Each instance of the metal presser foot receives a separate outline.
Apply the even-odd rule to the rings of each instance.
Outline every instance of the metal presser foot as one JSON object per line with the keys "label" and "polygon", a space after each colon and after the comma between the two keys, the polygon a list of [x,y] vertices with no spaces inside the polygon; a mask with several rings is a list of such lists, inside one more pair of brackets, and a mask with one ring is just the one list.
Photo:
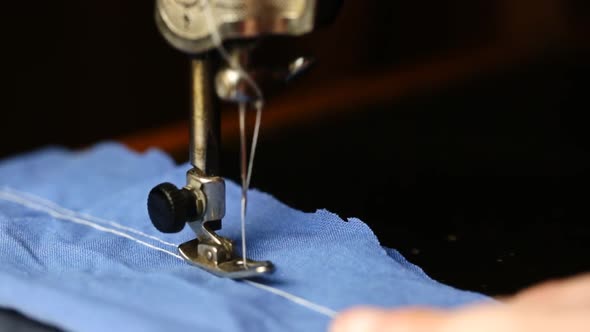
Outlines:
{"label": "metal presser foot", "polygon": [[235,279],[249,278],[272,272],[274,268],[273,264],[268,261],[254,261],[247,259],[245,265],[241,257],[232,257],[233,250],[231,241],[217,235],[213,232],[204,224],[201,227],[201,233],[198,238],[181,244],[178,248],[180,254],[186,261],[220,277]]}
{"label": "metal presser foot", "polygon": [[247,260],[245,265],[242,257],[234,254],[232,241],[216,234],[213,230],[220,228],[222,218],[225,212],[224,200],[225,196],[225,185],[222,178],[204,176],[198,169],[194,168],[187,172],[187,186],[181,189],[170,183],[162,183],[151,190],[148,199],[148,211],[153,224],[160,231],[166,233],[175,233],[183,229],[186,221],[191,219],[188,223],[197,235],[196,239],[181,244],[178,248],[180,255],[189,263],[205,270],[220,277],[235,279],[251,278],[271,272],[275,269],[271,262]]}
{"label": "metal presser foot", "polygon": [[193,93],[193,103],[190,120],[190,160],[194,168],[187,172],[187,185],[181,189],[170,183],[163,183],[152,189],[148,198],[148,212],[153,225],[160,231],[166,233],[178,233],[188,223],[198,238],[182,244],[178,247],[180,255],[189,263],[221,277],[236,279],[249,278],[272,272],[274,268],[272,262],[247,260],[244,262],[242,257],[235,254],[231,240],[222,237],[214,233],[222,227],[222,220],[225,215],[225,182],[219,175],[219,161],[220,131],[219,112],[213,87],[213,75],[216,71],[215,61],[208,58],[197,58],[192,61]]}

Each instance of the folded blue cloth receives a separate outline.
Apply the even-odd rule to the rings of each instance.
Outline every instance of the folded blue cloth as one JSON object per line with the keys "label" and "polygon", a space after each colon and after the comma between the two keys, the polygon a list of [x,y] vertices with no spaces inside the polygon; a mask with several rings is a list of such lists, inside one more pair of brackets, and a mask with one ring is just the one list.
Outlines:
{"label": "folded blue cloth", "polygon": [[[247,228],[249,254],[253,259],[274,261],[276,268],[275,274],[253,281],[236,281],[219,278],[185,263],[177,254],[176,245],[195,237],[189,227],[179,234],[160,234],[152,226],[146,213],[146,195],[154,185],[165,181],[183,185],[188,165],[176,166],[170,158],[158,151],[137,154],[110,142],[81,152],[52,148],[0,162],[0,307],[15,309],[34,319],[68,330],[87,331],[123,330],[128,331],[324,331],[335,312],[357,305],[372,305],[394,307],[421,305],[447,307],[488,300],[483,295],[457,290],[432,280],[394,250],[382,248],[372,231],[360,220],[351,219],[346,222],[330,212],[303,213],[288,207],[267,194],[255,191],[250,194],[249,220]],[[237,241],[240,237],[239,208],[240,189],[234,183],[227,183],[227,214],[221,234]]]}

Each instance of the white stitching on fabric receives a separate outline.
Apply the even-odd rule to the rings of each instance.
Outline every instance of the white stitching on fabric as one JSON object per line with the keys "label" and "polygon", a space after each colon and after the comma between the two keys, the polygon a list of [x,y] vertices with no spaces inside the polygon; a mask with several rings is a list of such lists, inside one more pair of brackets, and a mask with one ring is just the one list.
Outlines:
{"label": "white stitching on fabric", "polygon": [[337,312],[329,308],[315,303],[289,293],[282,290],[259,283],[248,280],[242,280],[246,283],[258,288],[272,293],[287,299],[293,302],[317,312],[332,318],[337,314]]}
{"label": "white stitching on fabric", "polygon": [[135,234],[154,240],[171,247],[175,248],[179,245],[168,242],[152,235],[147,234],[141,231],[120,224],[116,222],[100,218],[79,212],[67,209],[60,206],[53,202],[41,197],[28,193],[15,190],[4,186],[0,191],[11,193],[18,196],[26,198],[28,200],[41,205],[44,205],[50,208],[66,215],[75,216],[86,219],[97,223],[109,225],[119,229],[128,231]]}
{"label": "white stitching on fabric", "polygon": [[100,231],[109,233],[126,238],[133,241],[148,247],[165,253],[178,258],[182,260],[182,257],[176,254],[143,241],[122,232],[117,231],[113,229],[101,226],[90,221],[74,216],[64,214],[58,211],[52,210],[47,207],[37,204],[26,199],[4,191],[0,191],[0,199],[13,202],[29,208],[35,210],[43,212],[57,219],[65,220],[80,224],[85,225]]}
{"label": "white stitching on fabric", "polygon": [[[64,208],[51,201],[26,193],[19,192],[5,187],[0,190],[0,199],[7,201],[13,202],[37,211],[43,212],[55,218],[72,222],[90,227],[100,231],[109,233],[126,238],[140,244],[150,248],[170,255],[176,258],[183,260],[181,256],[162,248],[157,247],[136,238],[130,235],[105,227],[96,224],[89,220],[75,216],[76,212]],[[315,303],[295,295],[279,289],[249,280],[244,280],[243,282],[259,289],[266,291],[284,298],[294,303],[331,318],[335,316],[337,312],[327,307]],[[132,230],[150,238],[159,239],[153,236],[145,234],[137,230],[115,223],[122,229]],[[45,206],[32,200],[33,199],[44,202],[44,203],[53,207]],[[95,220],[100,219],[92,216],[88,216]],[[158,242],[166,242],[162,240]]]}

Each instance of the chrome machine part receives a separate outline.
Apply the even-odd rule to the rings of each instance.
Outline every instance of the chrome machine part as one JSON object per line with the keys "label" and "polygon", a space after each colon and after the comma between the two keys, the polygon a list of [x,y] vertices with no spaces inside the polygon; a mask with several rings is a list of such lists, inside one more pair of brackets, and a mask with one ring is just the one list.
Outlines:
{"label": "chrome machine part", "polygon": [[[187,185],[180,189],[168,182],[155,187],[150,193],[148,200],[148,209],[152,222],[157,229],[168,233],[179,232],[187,222],[196,234],[196,239],[180,245],[178,249],[183,258],[191,263],[219,276],[231,278],[249,278],[274,271],[272,263],[266,261],[258,262],[238,257],[234,254],[232,242],[214,233],[221,228],[221,220],[225,215],[225,185],[219,173],[220,124],[217,94],[220,99],[238,103],[256,102],[261,96],[260,91],[252,91],[253,87],[246,77],[251,74],[247,61],[251,47],[256,39],[263,36],[278,35],[298,36],[312,31],[316,25],[329,23],[343,0],[156,0],[156,23],[164,38],[177,49],[192,55],[192,89],[193,99],[190,122],[190,162],[195,167],[187,172]],[[304,58],[299,58],[285,69],[270,71],[273,78],[284,81],[296,76],[309,66],[311,62]],[[229,53],[244,70],[238,70],[231,64],[219,66],[221,58],[214,50],[229,41],[235,42]],[[223,58],[228,61],[228,54],[223,51]]]}
{"label": "chrome machine part", "polygon": [[198,234],[200,227],[195,228],[195,223],[205,223],[220,220],[225,216],[225,182],[221,177],[213,176],[208,176],[198,168],[193,168],[187,172],[187,186],[184,188],[193,192],[197,201],[200,202],[199,206],[204,206],[198,218],[194,220],[189,220],[188,222],[192,229]]}
{"label": "chrome machine part", "polygon": [[190,115],[190,139],[189,143],[190,161],[193,166],[210,176],[218,176],[220,171],[219,159],[220,147],[220,118],[218,101],[216,99],[213,87],[213,76],[216,69],[215,59],[210,55],[199,58],[192,59],[191,73],[192,79],[192,105]]}
{"label": "chrome machine part", "polygon": [[245,265],[242,259],[234,255],[233,244],[229,239],[217,235],[211,227],[211,223],[222,219],[225,214],[225,184],[222,178],[206,176],[199,168],[193,168],[187,172],[187,185],[184,189],[192,191],[199,202],[203,202],[200,217],[196,220],[187,222],[197,235],[196,239],[181,244],[178,248],[179,252],[184,259],[191,264],[202,268],[218,276],[235,279],[249,278],[273,271],[274,267],[271,262],[247,260]]}
{"label": "chrome machine part", "polygon": [[197,206],[203,207],[199,212],[199,217],[193,220],[187,220],[188,224],[196,234],[197,238],[180,245],[178,249],[182,257],[189,263],[221,277],[236,279],[255,277],[261,274],[272,272],[274,268],[271,262],[247,260],[245,264],[243,259],[234,254],[233,243],[228,239],[217,235],[214,231],[221,228],[221,221],[225,214],[225,184],[223,179],[218,176],[219,172],[219,115],[213,93],[212,74],[214,65],[211,59],[194,59],[192,63],[193,89],[193,106],[191,112],[191,135],[190,160],[194,168],[187,172],[187,186],[183,189],[192,192],[197,202]]}
{"label": "chrome machine part", "polygon": [[268,261],[257,261],[247,260],[245,265],[241,257],[233,256],[233,245],[231,241],[217,235],[205,225],[196,239],[181,244],[178,248],[180,255],[189,263],[199,267],[217,276],[234,279],[242,279],[255,277],[264,274],[272,272],[274,268],[273,264]]}
{"label": "chrome machine part", "polygon": [[235,279],[243,279],[255,277],[264,274],[272,272],[274,267],[270,261],[257,261],[247,260],[246,266],[241,258],[231,258],[224,246],[203,244],[200,238],[198,238],[184,243],[179,246],[179,252],[184,259],[191,264],[199,267],[207,271],[220,277]]}
{"label": "chrome machine part", "polygon": [[[224,101],[236,103],[246,103],[253,104],[257,101],[259,97],[257,93],[248,82],[248,78],[239,70],[228,65],[221,67],[218,71],[215,78],[215,89],[218,97]],[[305,72],[314,64],[314,59],[307,57],[298,57],[283,68],[272,68],[256,69],[252,70],[252,76],[256,81],[260,82],[263,87],[267,81],[271,84],[284,83],[291,81]],[[236,53],[243,53],[244,49],[233,49],[232,57]],[[244,56],[238,57],[241,65],[245,62]]]}
{"label": "chrome machine part", "polygon": [[156,7],[156,22],[161,32],[168,42],[182,51],[193,54],[202,54],[214,48],[214,44],[211,38],[211,32],[208,28],[206,15],[207,5],[210,6],[222,40],[227,40],[257,38],[266,35],[300,35],[313,31],[315,20],[316,0],[171,0],[157,0]]}

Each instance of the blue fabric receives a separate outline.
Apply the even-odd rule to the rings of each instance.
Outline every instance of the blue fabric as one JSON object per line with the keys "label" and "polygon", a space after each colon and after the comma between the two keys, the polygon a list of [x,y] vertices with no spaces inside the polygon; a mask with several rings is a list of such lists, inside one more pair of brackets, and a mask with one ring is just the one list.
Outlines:
{"label": "blue fabric", "polygon": [[[195,237],[189,228],[178,234],[159,234],[150,224],[146,210],[146,195],[155,184],[166,181],[183,185],[188,165],[177,166],[164,154],[155,150],[140,155],[110,142],[82,152],[73,152],[57,148],[47,149],[0,162],[0,307],[15,309],[33,318],[68,330],[87,331],[123,330],[128,331],[324,331],[334,313],[356,305],[373,305],[395,307],[414,305],[429,305],[448,307],[486,300],[483,295],[457,290],[434,281],[394,250],[382,248],[372,231],[360,220],[352,219],[345,222],[330,212],[303,213],[286,206],[267,194],[255,191],[250,194],[249,222],[247,230],[249,255],[255,259],[272,260],[278,269],[273,275],[251,282],[240,282],[219,278],[184,263],[177,255],[174,246]],[[239,241],[239,189],[234,183],[227,183],[227,214],[220,234]]]}

